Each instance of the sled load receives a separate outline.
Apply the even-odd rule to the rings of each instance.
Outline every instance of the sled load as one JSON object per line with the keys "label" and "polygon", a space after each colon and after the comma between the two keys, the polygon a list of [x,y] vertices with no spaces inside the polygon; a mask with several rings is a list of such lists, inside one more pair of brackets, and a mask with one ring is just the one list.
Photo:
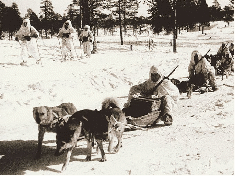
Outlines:
{"label": "sled load", "polygon": [[127,119],[127,123],[131,124],[132,125],[143,127],[151,126],[159,117],[160,111],[161,99],[159,98],[144,98],[138,97],[140,98],[133,98],[130,103],[130,105],[128,108],[124,108],[123,110],[125,113]]}

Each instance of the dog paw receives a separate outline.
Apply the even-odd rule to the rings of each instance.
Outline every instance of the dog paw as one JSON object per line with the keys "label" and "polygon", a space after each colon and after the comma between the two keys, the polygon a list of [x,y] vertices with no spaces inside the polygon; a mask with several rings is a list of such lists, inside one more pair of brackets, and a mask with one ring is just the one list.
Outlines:
{"label": "dog paw", "polygon": [[119,150],[119,148],[117,147],[116,148],[115,146],[114,151],[116,154]]}
{"label": "dog paw", "polygon": [[63,165],[60,173],[62,173],[66,170],[66,166],[64,165]]}
{"label": "dog paw", "polygon": [[87,156],[86,159],[86,161],[91,161],[91,156]]}

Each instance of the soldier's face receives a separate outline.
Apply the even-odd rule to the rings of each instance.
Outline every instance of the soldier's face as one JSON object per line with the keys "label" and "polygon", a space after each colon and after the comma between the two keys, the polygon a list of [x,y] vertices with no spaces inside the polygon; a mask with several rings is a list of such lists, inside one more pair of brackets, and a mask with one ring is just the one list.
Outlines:
{"label": "soldier's face", "polygon": [[153,82],[157,82],[160,78],[161,76],[157,73],[151,73],[151,79]]}
{"label": "soldier's face", "polygon": [[27,26],[27,22],[23,22],[23,26],[26,27]]}
{"label": "soldier's face", "polygon": [[197,54],[195,54],[194,59],[195,64],[197,64],[199,59]]}
{"label": "soldier's face", "polygon": [[70,24],[66,23],[65,24],[65,29],[68,29],[68,25]]}

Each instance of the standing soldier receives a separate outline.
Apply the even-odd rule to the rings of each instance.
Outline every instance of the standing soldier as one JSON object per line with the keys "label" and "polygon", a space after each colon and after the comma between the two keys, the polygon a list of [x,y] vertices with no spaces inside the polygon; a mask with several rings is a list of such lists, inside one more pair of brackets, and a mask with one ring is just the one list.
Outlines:
{"label": "standing soldier", "polygon": [[71,56],[71,60],[75,59],[76,57],[76,55],[74,47],[73,38],[75,37],[76,33],[75,29],[73,28],[70,20],[67,20],[63,25],[59,32],[59,37],[62,38],[62,57],[65,62],[66,60],[66,56],[68,51],[69,52]]}
{"label": "standing soldier", "polygon": [[15,39],[17,41],[22,41],[20,42],[21,48],[21,58],[22,60],[21,65],[26,65],[27,61],[26,56],[28,59],[28,53],[36,59],[36,63],[39,64],[41,61],[38,50],[38,47],[36,42],[36,38],[38,38],[39,34],[37,30],[32,26],[30,24],[30,20],[28,19],[24,19],[22,24],[19,30],[16,34]]}
{"label": "standing soldier", "polygon": [[84,54],[86,54],[87,57],[90,57],[91,55],[91,45],[93,38],[91,30],[90,32],[90,27],[89,25],[85,25],[84,28],[84,29],[81,33],[79,37],[79,40],[82,41],[83,46],[83,50]]}

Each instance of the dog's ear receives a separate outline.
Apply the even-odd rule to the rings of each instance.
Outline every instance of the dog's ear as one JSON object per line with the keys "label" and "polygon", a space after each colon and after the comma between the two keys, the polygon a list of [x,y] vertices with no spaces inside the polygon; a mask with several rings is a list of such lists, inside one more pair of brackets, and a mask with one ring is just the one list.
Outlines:
{"label": "dog's ear", "polygon": [[37,124],[40,124],[40,120],[38,111],[38,107],[34,107],[33,110],[33,116]]}

